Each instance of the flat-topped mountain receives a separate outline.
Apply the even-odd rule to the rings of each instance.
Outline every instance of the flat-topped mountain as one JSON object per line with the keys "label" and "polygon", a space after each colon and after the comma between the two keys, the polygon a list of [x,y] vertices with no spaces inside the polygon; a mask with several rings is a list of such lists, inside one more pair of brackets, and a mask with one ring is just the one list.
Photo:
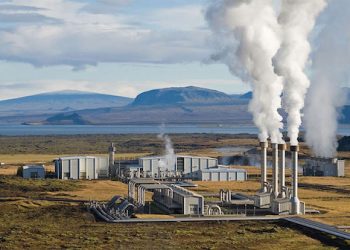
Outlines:
{"label": "flat-topped mountain", "polygon": [[245,103],[245,100],[231,96],[219,91],[208,89],[191,86],[187,87],[177,87],[160,89],[156,89],[144,92],[138,95],[132,103],[131,106],[158,106],[189,105],[209,105],[216,104],[214,105],[239,103],[241,104]]}

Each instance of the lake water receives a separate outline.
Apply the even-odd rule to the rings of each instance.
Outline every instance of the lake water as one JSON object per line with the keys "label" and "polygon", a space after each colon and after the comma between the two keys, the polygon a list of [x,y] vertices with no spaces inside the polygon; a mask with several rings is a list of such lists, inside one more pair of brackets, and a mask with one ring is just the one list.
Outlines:
{"label": "lake water", "polygon": [[[159,133],[161,130],[160,126],[154,125],[97,125],[99,126],[91,125],[15,125],[0,125],[0,135],[12,136],[27,135],[65,135],[88,134],[148,134]],[[166,133],[204,133],[227,134],[241,134],[245,133],[250,134],[257,134],[258,130],[255,126],[243,125],[224,125],[220,126],[210,125],[207,126],[203,125],[167,125],[161,129]],[[338,134],[343,135],[350,135],[350,126],[341,126],[338,130]]]}

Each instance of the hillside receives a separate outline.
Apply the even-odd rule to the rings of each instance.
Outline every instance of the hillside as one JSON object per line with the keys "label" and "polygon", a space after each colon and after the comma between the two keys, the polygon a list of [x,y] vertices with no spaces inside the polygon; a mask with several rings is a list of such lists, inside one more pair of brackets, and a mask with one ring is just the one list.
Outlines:
{"label": "hillside", "polygon": [[93,108],[110,107],[117,107],[124,106],[130,103],[133,99],[124,97],[102,94],[89,92],[75,91],[60,91],[56,92],[51,92],[29,96],[18,98],[0,101],[0,116],[30,114],[56,113]]}
{"label": "hillside", "polygon": [[[182,124],[197,123],[216,124],[220,123],[251,124],[252,118],[247,110],[248,98],[241,98],[241,95],[233,96],[214,90],[189,86],[190,87],[157,89],[141,93],[135,99],[131,104],[124,107],[116,107],[92,109],[69,112],[65,112],[65,116],[78,115],[80,120],[94,124],[150,124],[171,123],[184,123]],[[45,123],[54,124],[63,124],[56,116],[46,119]]]}
{"label": "hillside", "polygon": [[[107,125],[120,124],[158,124],[162,123],[185,124],[253,124],[252,117],[248,110],[248,103],[252,96],[251,91],[244,94],[228,95],[222,92],[214,90],[195,87],[176,88],[156,89],[139,94],[134,100],[127,98],[83,92],[59,92],[49,93],[0,102],[0,124],[43,124],[62,125],[67,124],[71,125],[78,124],[82,125],[87,124]],[[350,106],[346,105],[343,109],[340,123],[350,124]],[[4,111],[7,106],[11,106],[13,111]],[[287,115],[282,111],[284,119]],[[18,106],[18,110],[13,109]],[[8,116],[3,114],[7,112]]]}
{"label": "hillside", "polygon": [[167,88],[161,89],[157,89],[144,92],[138,95],[135,99],[131,105],[134,106],[158,106],[189,105],[204,105],[237,104],[246,104],[246,101],[241,99],[240,97],[232,96],[225,94],[225,93],[214,90],[202,88],[191,86],[187,87]]}

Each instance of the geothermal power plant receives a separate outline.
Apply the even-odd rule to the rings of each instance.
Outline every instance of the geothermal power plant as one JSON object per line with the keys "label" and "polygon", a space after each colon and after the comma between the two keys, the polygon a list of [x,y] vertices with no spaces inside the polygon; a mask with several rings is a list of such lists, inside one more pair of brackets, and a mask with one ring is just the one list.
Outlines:
{"label": "geothermal power plant", "polygon": [[287,213],[294,214],[305,214],[305,204],[299,201],[298,194],[298,146],[290,146],[292,178],[292,186],[287,188],[285,181],[286,177],[285,176],[286,162],[285,158],[287,146],[286,144],[271,143],[272,157],[272,182],[267,182],[267,158],[268,142],[260,142],[261,156],[261,188],[259,193],[254,196],[255,206],[262,208],[266,208],[271,207],[272,213],[277,214]]}

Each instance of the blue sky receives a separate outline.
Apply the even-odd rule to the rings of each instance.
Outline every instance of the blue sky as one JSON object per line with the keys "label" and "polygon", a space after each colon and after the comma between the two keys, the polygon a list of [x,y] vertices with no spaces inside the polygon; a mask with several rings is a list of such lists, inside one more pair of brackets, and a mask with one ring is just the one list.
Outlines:
{"label": "blue sky", "polygon": [[207,62],[213,52],[210,41],[210,33],[204,18],[204,12],[207,1],[195,0],[190,1],[180,0],[88,0],[0,0],[0,100],[42,92],[69,89],[106,93],[133,97],[142,91],[163,87],[192,85],[216,89],[229,93],[242,93],[249,90],[249,86],[230,74],[226,66]]}
{"label": "blue sky", "polygon": [[[231,94],[236,93],[243,93],[250,90],[249,84],[232,75],[224,64],[208,60],[220,50],[205,20],[206,5],[215,0],[48,0],[0,0],[0,100],[43,92],[71,89],[97,92],[134,97],[139,93],[150,89],[174,86],[186,86],[191,85],[215,89]],[[322,26],[322,22],[316,28],[312,38]],[[274,0],[278,12],[280,0]],[[317,44],[313,44],[313,48],[317,48]]]}

